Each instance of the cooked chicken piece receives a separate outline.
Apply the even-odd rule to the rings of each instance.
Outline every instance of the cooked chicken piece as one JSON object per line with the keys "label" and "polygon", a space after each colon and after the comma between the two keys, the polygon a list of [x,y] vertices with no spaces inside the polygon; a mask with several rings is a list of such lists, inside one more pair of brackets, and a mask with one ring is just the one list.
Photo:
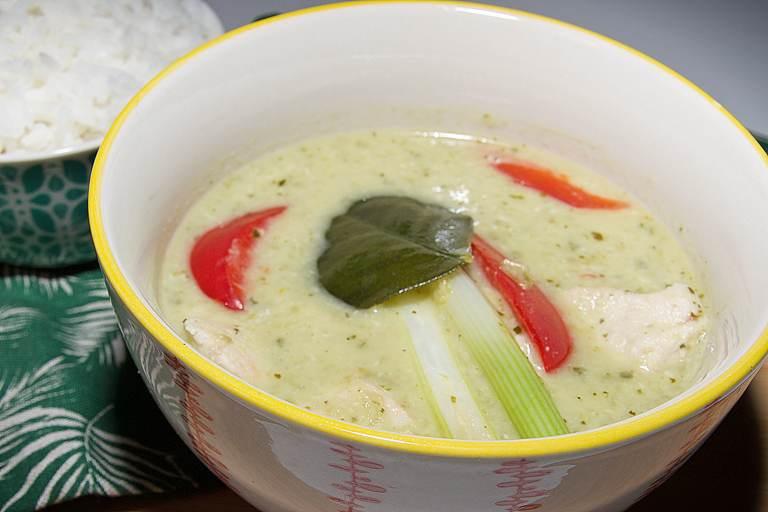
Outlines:
{"label": "cooked chicken piece", "polygon": [[234,341],[238,334],[238,328],[230,326],[225,326],[212,322],[192,318],[188,318],[183,321],[184,328],[195,341],[198,349],[205,355],[228,371],[250,383],[255,384],[262,382],[265,377],[263,371],[260,371],[256,363],[254,355],[243,349]]}
{"label": "cooked chicken piece", "polygon": [[399,429],[411,423],[412,419],[406,411],[389,392],[380,386],[361,377],[350,379],[349,383],[329,397],[325,413],[338,417],[342,417],[347,421],[351,421],[367,426],[386,427],[395,427]]}
{"label": "cooked chicken piece", "polygon": [[588,327],[598,343],[622,356],[631,358],[641,368],[653,371],[658,370],[685,357],[686,351],[698,342],[704,334],[707,319],[703,318],[701,306],[692,290],[686,284],[676,284],[656,293],[634,293],[608,288],[575,288],[561,292],[559,297],[570,320]]}

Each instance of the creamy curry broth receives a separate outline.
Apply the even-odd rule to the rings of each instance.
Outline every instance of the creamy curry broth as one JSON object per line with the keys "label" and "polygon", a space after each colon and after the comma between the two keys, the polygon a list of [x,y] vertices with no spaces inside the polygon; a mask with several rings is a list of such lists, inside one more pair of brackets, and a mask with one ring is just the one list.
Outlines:
{"label": "creamy curry broth", "polygon": [[[332,218],[360,198],[381,195],[404,195],[466,213],[475,220],[474,230],[523,266],[560,310],[574,338],[574,350],[564,367],[546,374],[524,335],[516,337],[533,361],[571,431],[581,431],[628,418],[671,399],[691,385],[701,370],[706,343],[703,285],[676,238],[635,199],[592,172],[535,148],[390,131],[369,132],[323,136],[273,151],[213,183],[183,217],[167,248],[159,277],[159,298],[165,317],[178,334],[242,379],[276,396],[317,413],[385,430],[433,436],[440,432],[422,390],[409,333],[397,310],[386,305],[359,311],[333,298],[317,282],[316,260],[324,246],[324,234]],[[188,259],[194,239],[209,229],[243,213],[283,204],[288,209],[263,232],[246,275],[248,299],[244,311],[230,311],[201,293],[190,274]],[[568,174],[573,182],[595,194],[625,200],[632,206],[619,210],[579,210],[511,181],[488,165],[488,155],[520,159]],[[448,322],[444,330],[456,358],[460,360],[495,438],[516,438],[515,430],[476,365],[472,363]],[[693,301],[697,309],[695,326],[682,332],[654,326],[654,314],[664,316],[665,301]],[[659,356],[651,348],[615,349],[627,336],[624,326],[678,339]],[[211,344],[196,342],[182,324],[185,319],[195,319],[198,328],[216,333],[218,342]],[[621,307],[639,311],[635,322],[615,311]],[[604,303],[610,314],[589,308]],[[638,359],[638,354],[650,353],[649,359]]]}

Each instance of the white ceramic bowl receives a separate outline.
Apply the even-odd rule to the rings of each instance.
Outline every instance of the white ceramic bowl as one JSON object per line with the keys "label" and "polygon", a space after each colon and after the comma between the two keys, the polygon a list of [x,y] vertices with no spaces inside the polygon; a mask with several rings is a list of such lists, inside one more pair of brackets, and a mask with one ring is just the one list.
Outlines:
{"label": "white ceramic bowl", "polygon": [[[103,142],[91,180],[90,215],[96,246],[129,348],[162,411],[193,450],[226,484],[266,512],[331,511],[611,511],[623,509],[660,483],[687,458],[734,404],[760,365],[768,347],[768,276],[763,267],[768,248],[768,159],[746,130],[711,98],[671,70],[625,46],[579,28],[531,14],[475,4],[438,2],[359,2],[295,12],[231,32],[172,65],[131,101]],[[634,418],[596,430],[556,438],[489,442],[442,440],[383,433],[318,416],[249,386],[195,352],[169,329],[158,310],[154,276],[169,232],[201,186],[231,168],[225,159],[233,154],[250,155],[279,144],[330,131],[374,127],[393,127],[487,135],[541,146],[603,173],[639,197],[669,225],[684,225],[683,241],[705,266],[715,317],[712,335],[718,360],[705,380],[673,401]]]}

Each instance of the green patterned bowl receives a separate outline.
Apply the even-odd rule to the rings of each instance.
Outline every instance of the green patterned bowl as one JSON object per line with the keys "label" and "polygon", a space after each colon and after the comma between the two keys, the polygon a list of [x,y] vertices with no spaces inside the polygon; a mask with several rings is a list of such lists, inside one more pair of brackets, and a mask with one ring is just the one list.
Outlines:
{"label": "green patterned bowl", "polygon": [[87,212],[87,191],[91,169],[99,143],[90,144],[43,154],[21,155],[17,157],[0,155],[0,262],[21,266],[42,267],[61,267],[95,260],[95,255],[90,236]]}

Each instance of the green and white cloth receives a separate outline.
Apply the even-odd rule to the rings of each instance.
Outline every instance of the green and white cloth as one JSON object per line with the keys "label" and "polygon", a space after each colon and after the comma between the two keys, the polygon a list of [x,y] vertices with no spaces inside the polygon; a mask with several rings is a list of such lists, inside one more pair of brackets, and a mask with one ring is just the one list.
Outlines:
{"label": "green and white cloth", "polygon": [[100,272],[94,267],[67,272],[42,273],[0,266],[0,512],[37,510],[51,504],[90,494],[113,496],[183,489],[211,482],[213,478],[185,447],[162,416],[143,384],[123,344]]}

